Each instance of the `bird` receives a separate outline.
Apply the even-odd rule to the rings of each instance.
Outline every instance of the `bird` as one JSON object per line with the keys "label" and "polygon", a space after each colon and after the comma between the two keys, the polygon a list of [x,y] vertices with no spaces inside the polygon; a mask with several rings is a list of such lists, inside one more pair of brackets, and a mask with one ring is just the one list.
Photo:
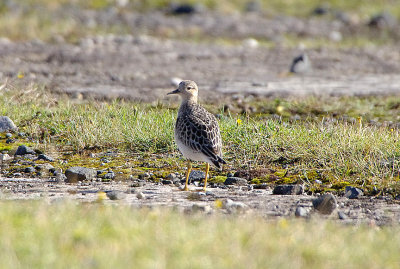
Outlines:
{"label": "bird", "polygon": [[206,191],[207,179],[211,163],[220,169],[222,164],[226,164],[226,162],[222,157],[222,141],[219,126],[217,120],[214,115],[209,112],[198,103],[198,86],[194,81],[188,80],[182,80],[179,84],[177,89],[168,93],[168,95],[175,94],[179,95],[181,99],[181,104],[179,109],[174,132],[175,141],[180,151],[184,157],[188,159],[188,164],[186,176],[185,186],[183,190],[187,191],[189,176],[192,169],[191,161],[197,161],[206,162],[206,167],[204,185],[204,191]]}
{"label": "bird", "polygon": [[292,73],[296,73],[303,74],[310,72],[312,68],[310,59],[309,58],[306,53],[303,53],[293,59],[290,69],[291,74]]}

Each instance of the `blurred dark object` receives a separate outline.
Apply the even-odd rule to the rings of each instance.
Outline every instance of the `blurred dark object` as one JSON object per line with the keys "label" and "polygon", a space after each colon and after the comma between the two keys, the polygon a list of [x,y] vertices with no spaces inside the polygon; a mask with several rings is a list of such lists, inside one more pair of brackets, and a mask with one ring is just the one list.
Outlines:
{"label": "blurred dark object", "polygon": [[256,1],[250,1],[246,3],[245,10],[247,12],[258,12],[262,11],[262,7],[260,1],[254,0]]}
{"label": "blurred dark object", "polygon": [[169,13],[173,15],[191,15],[193,14],[202,12],[204,10],[204,6],[200,4],[188,4],[190,3],[183,4],[171,3],[169,7]]}
{"label": "blurred dark object", "polygon": [[368,23],[368,26],[375,28],[381,29],[388,28],[393,28],[395,27],[397,23],[396,18],[395,18],[388,12],[383,12],[379,14],[373,16]]}
{"label": "blurred dark object", "polygon": [[320,5],[322,6],[317,6],[312,12],[311,14],[314,15],[320,16],[328,14],[330,11],[330,9],[328,5]]}

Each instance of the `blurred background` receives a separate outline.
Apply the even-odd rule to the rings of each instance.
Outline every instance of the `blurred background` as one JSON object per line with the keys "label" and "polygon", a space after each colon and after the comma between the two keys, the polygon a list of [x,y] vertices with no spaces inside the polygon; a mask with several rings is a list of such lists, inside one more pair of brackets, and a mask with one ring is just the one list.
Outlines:
{"label": "blurred background", "polygon": [[[235,0],[172,1],[164,0],[7,0],[0,2],[0,79],[19,79],[42,83],[54,90],[80,94],[130,98],[150,102],[181,79],[192,79],[197,81],[202,88],[210,93],[225,94],[244,93],[266,95],[294,93],[306,94],[324,91],[329,94],[352,92],[369,94],[396,91],[398,84],[393,84],[400,69],[399,41],[400,37],[399,17],[400,13],[400,3],[394,0],[335,0],[329,1],[307,0]],[[297,57],[304,66],[293,68],[293,60]],[[286,76],[289,71],[302,76]],[[367,85],[358,90],[359,84]]]}

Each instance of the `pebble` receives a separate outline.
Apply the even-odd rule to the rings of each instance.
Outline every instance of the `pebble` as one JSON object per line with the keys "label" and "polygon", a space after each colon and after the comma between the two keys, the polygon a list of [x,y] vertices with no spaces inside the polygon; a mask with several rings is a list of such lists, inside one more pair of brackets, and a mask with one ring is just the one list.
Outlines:
{"label": "pebble", "polygon": [[201,181],[205,179],[205,172],[197,170],[192,170],[189,176],[189,183],[191,183],[193,181]]}
{"label": "pebble", "polygon": [[361,189],[354,187],[350,186],[346,186],[345,191],[345,197],[349,199],[357,199],[363,196],[363,191]]}
{"label": "pebble", "polygon": [[50,162],[54,162],[54,159],[51,157],[47,155],[43,154],[39,154],[37,159],[40,160],[48,161]]}
{"label": "pebble", "polygon": [[2,161],[6,161],[11,159],[13,158],[8,155],[9,154],[3,153],[5,154],[0,154],[0,160]]}
{"label": "pebble", "polygon": [[202,192],[190,192],[187,197],[188,200],[193,200],[193,201],[205,199],[206,195],[206,193]]}
{"label": "pebble", "polygon": [[255,189],[268,189],[268,184],[264,183],[260,183],[262,184],[257,184],[252,187]]}
{"label": "pebble", "polygon": [[10,133],[6,133],[6,138],[11,138],[12,136],[12,134]]}
{"label": "pebble", "polygon": [[243,186],[248,184],[247,180],[239,177],[229,177],[225,180],[224,184],[227,185],[238,185]]}
{"label": "pebble", "polygon": [[10,144],[15,142],[15,140],[14,140],[10,138],[6,140],[6,144]]}
{"label": "pebble", "polygon": [[308,216],[308,210],[306,208],[299,206],[297,208],[296,206],[295,212],[295,216],[298,217],[302,217],[304,218]]}
{"label": "pebble", "polygon": [[65,173],[66,178],[67,177],[65,182],[70,183],[77,183],[78,181],[89,180],[90,180],[96,177],[96,170],[90,168],[82,167],[72,167],[68,169],[67,169]]}
{"label": "pebble", "polygon": [[136,181],[132,182],[133,183],[129,186],[134,187],[135,187],[135,188],[144,186],[144,182],[140,181]]}
{"label": "pebble", "polygon": [[148,179],[152,176],[150,174],[146,172],[147,173],[140,174],[138,177],[139,179],[144,180]]}
{"label": "pebble", "polygon": [[125,198],[126,197],[126,193],[119,191],[114,190],[106,192],[107,197],[111,200],[120,200]]}
{"label": "pebble", "polygon": [[13,173],[13,177],[22,177],[22,174],[20,173]]}
{"label": "pebble", "polygon": [[172,180],[162,180],[162,184],[166,185],[170,185],[174,183],[173,182]]}
{"label": "pebble", "polygon": [[31,173],[35,172],[35,168],[33,167],[26,167],[24,171],[26,173]]}
{"label": "pebble", "polygon": [[0,116],[0,133],[2,133],[8,131],[16,131],[18,129],[16,125],[14,123],[9,117],[5,116]]}
{"label": "pebble", "polygon": [[143,195],[143,193],[139,191],[138,193],[137,191],[136,197],[139,199],[145,199],[146,197],[144,193]]}
{"label": "pebble", "polygon": [[205,204],[193,204],[191,208],[191,212],[196,213],[196,212],[200,212],[208,214],[212,212],[212,208],[209,205]]}
{"label": "pebble", "polygon": [[243,212],[247,210],[248,208],[248,206],[242,202],[237,202],[232,200],[228,198],[222,200],[222,208],[225,209],[230,213],[234,213]]}
{"label": "pebble", "polygon": [[103,177],[103,179],[114,179],[115,177],[115,173],[112,171],[110,171],[106,173]]}
{"label": "pebble", "polygon": [[303,194],[304,190],[303,186],[301,185],[277,185],[273,190],[273,194],[278,195],[299,195]]}
{"label": "pebble", "polygon": [[17,152],[16,150],[15,155],[23,155],[30,154],[35,155],[35,151],[32,149],[24,145],[20,145],[17,149]]}
{"label": "pebble", "polygon": [[36,169],[40,171],[47,171],[51,172],[51,170],[55,169],[53,165],[46,163],[42,164],[39,164],[35,166]]}
{"label": "pebble", "polygon": [[327,215],[331,214],[337,207],[337,201],[334,195],[330,194],[325,194],[320,196],[312,201],[313,206],[319,213]]}
{"label": "pebble", "polygon": [[259,42],[255,39],[253,38],[248,38],[242,41],[242,43],[243,47],[253,49],[258,47],[259,46]]}
{"label": "pebble", "polygon": [[342,220],[343,220],[347,219],[347,215],[343,212],[342,211],[338,211],[338,218]]}

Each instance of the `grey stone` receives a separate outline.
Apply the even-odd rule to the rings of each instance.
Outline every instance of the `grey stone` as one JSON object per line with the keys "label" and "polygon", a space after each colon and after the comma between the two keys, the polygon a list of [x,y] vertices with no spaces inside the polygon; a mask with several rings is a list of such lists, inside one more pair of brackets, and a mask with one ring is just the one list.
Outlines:
{"label": "grey stone", "polygon": [[248,184],[247,180],[239,177],[229,177],[225,180],[224,184],[227,185],[246,185]]}
{"label": "grey stone", "polygon": [[50,162],[54,162],[54,159],[51,157],[47,155],[43,154],[39,154],[37,159],[40,160],[48,161]]}
{"label": "grey stone", "polygon": [[201,181],[205,179],[205,172],[197,170],[192,170],[189,176],[189,183],[191,183],[193,181]]}
{"label": "grey stone", "polygon": [[306,208],[299,206],[297,208],[296,206],[295,212],[295,216],[298,217],[302,217],[304,218],[308,216],[308,210]]}
{"label": "grey stone", "polygon": [[138,193],[137,191],[136,197],[139,199],[145,199],[146,197],[143,193],[139,191]]}
{"label": "grey stone", "polygon": [[15,155],[23,155],[30,154],[35,155],[35,151],[32,149],[24,145],[20,145],[17,149],[17,152],[16,150]]}
{"label": "grey stone", "polygon": [[6,133],[6,138],[11,138],[12,136],[12,134],[10,133]]}
{"label": "grey stone", "polygon": [[337,201],[334,195],[330,194],[324,194],[317,198],[312,201],[313,206],[319,213],[327,215],[331,214],[337,207]]}
{"label": "grey stone", "polygon": [[170,185],[174,183],[173,182],[172,180],[162,180],[162,184],[166,185]]}
{"label": "grey stone", "polygon": [[7,144],[10,144],[15,142],[16,141],[10,138],[9,137],[6,141]]}
{"label": "grey stone", "polygon": [[8,154],[4,153],[5,154],[0,154],[0,161],[6,161],[12,159]]}
{"label": "grey stone", "polygon": [[141,174],[137,177],[142,180],[148,179],[152,176],[150,174],[146,172],[146,173]]}
{"label": "grey stone", "polygon": [[125,198],[126,197],[126,193],[125,193],[121,191],[120,191],[113,190],[111,191],[106,192],[107,197],[111,200],[120,200]]}
{"label": "grey stone", "polygon": [[222,208],[227,210],[230,213],[234,213],[243,212],[247,210],[248,210],[248,206],[242,202],[237,202],[232,200],[228,198],[222,200]]}
{"label": "grey stone", "polygon": [[47,171],[49,172],[51,172],[49,171],[54,169],[54,166],[50,164],[46,163],[42,164],[39,164],[35,166],[36,169],[40,171],[44,171],[48,172]]}
{"label": "grey stone", "polygon": [[273,190],[273,194],[278,195],[299,195],[303,194],[304,190],[302,185],[277,185]]}
{"label": "grey stone", "polygon": [[26,167],[24,171],[26,173],[31,173],[35,172],[35,168],[33,167]]}
{"label": "grey stone", "polygon": [[135,188],[139,187],[143,187],[144,186],[144,182],[140,181],[134,181],[133,183],[132,181],[131,187],[135,187]]}
{"label": "grey stone", "polygon": [[9,117],[5,116],[0,116],[0,133],[1,133],[9,131],[16,131],[18,129],[17,127]]}
{"label": "grey stone", "polygon": [[96,177],[96,170],[90,168],[82,167],[71,167],[66,170],[65,174],[67,178],[65,182],[70,183],[77,183],[78,181],[89,180],[90,180]]}
{"label": "grey stone", "polygon": [[356,199],[360,198],[363,194],[363,191],[361,189],[354,187],[350,186],[346,186],[345,191],[345,197],[351,199]]}
{"label": "grey stone", "polygon": [[16,173],[14,173],[13,176],[16,177],[22,177],[22,174],[18,172]]}
{"label": "grey stone", "polygon": [[212,208],[209,205],[205,204],[193,204],[191,208],[191,212],[195,213],[198,212],[206,213],[207,214],[212,212]]}
{"label": "grey stone", "polygon": [[103,177],[103,179],[114,179],[115,177],[115,173],[112,171],[110,171],[106,173]]}
{"label": "grey stone", "polygon": [[342,220],[343,220],[347,219],[347,215],[341,211],[338,211],[338,218]]}
{"label": "grey stone", "polygon": [[206,198],[206,194],[203,192],[189,192],[188,196],[187,197],[188,200],[196,201],[199,200],[204,200]]}
{"label": "grey stone", "polygon": [[172,173],[167,176],[167,180],[174,181],[176,181],[178,178],[176,174],[177,173]]}

